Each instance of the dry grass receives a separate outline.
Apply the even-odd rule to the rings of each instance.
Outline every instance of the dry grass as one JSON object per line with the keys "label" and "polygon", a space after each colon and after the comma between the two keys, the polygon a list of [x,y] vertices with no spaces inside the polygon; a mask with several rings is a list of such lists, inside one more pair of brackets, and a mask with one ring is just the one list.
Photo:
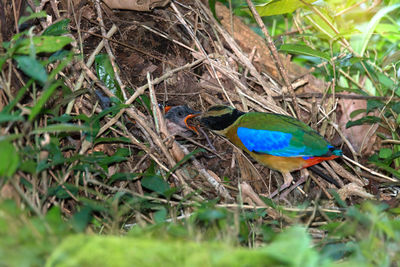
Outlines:
{"label": "dry grass", "polygon": [[[32,174],[19,170],[10,182],[2,185],[1,198],[10,197],[26,203],[41,217],[51,206],[58,205],[67,217],[76,212],[77,206],[83,204],[81,197],[94,200],[110,201],[116,193],[126,193],[148,200],[184,208],[183,214],[190,214],[192,208],[197,202],[219,197],[218,206],[233,208],[267,208],[260,196],[267,196],[282,183],[280,175],[253,162],[223,139],[209,133],[215,152],[206,151],[187,157],[200,143],[209,146],[202,135],[192,140],[183,140],[169,135],[158,103],[186,104],[197,110],[204,110],[212,104],[227,103],[245,111],[252,110],[297,115],[300,120],[309,123],[329,140],[338,139],[335,144],[345,150],[347,155],[337,161],[322,164],[323,171],[341,183],[341,188],[336,188],[313,174],[305,185],[293,187],[281,208],[289,210],[306,199],[313,200],[319,211],[330,208],[339,211],[328,188],[334,190],[350,204],[375,197],[366,185],[372,180],[389,183],[398,181],[360,163],[360,156],[338,126],[336,119],[338,96],[327,94],[329,88],[334,87],[334,82],[328,83],[315,79],[309,71],[290,63],[290,57],[275,54],[273,62],[266,45],[244,24],[237,23],[240,30],[231,34],[227,9],[218,3],[217,11],[221,16],[222,25],[218,23],[203,3],[197,0],[183,3],[175,1],[167,8],[148,13],[129,11],[107,11],[97,2],[85,5],[67,5],[66,1],[53,5],[42,4],[53,22],[61,18],[71,18],[71,36],[75,41],[72,48],[83,60],[77,59],[58,74],[76,96],[65,103],[60,102],[61,92],[46,107],[50,109],[59,105],[59,116],[63,114],[93,116],[102,112],[93,90],[100,90],[108,97],[118,97],[99,78],[93,65],[97,54],[105,53],[110,60],[126,106],[112,116],[104,116],[100,122],[101,126],[96,137],[128,138],[129,144],[111,143],[95,144],[85,138],[82,133],[61,138],[60,148],[74,146],[62,154],[66,158],[76,155],[91,157],[97,150],[112,156],[119,148],[130,148],[127,161],[116,163],[104,169],[82,171],[77,168],[79,161],[65,162],[39,173]],[[179,189],[168,199],[147,195],[148,189],[142,187],[140,175],[136,179],[108,184],[112,176],[119,172],[146,173],[153,161],[156,165],[156,172],[166,178],[169,186]],[[27,81],[10,59],[2,71],[1,86],[9,89],[9,94],[1,92],[1,108],[9,103],[19,88]],[[40,159],[45,159],[48,152],[43,148],[51,142],[49,132],[21,139],[17,145],[20,149],[40,138]],[[153,214],[135,209],[135,205],[129,204],[131,214],[122,221],[131,223],[154,222]],[[25,114],[30,114],[28,109],[40,95],[41,91],[32,91],[16,106]],[[27,132],[22,123],[12,123],[0,130],[2,135]],[[70,197],[63,199],[55,196],[47,197],[49,188],[61,186]],[[268,215],[275,219],[292,220],[269,207]],[[151,102],[150,109],[136,102],[143,95],[148,95]],[[44,126],[49,122],[46,114],[35,120],[36,126]],[[315,210],[306,210],[310,215],[306,221],[308,225],[313,225]],[[36,33],[47,27],[47,23],[43,19],[35,28]],[[67,184],[77,185],[78,192],[71,192]],[[33,189],[28,189],[22,180],[29,182]],[[57,67],[56,63],[48,65],[49,70]],[[107,222],[106,227],[113,228],[113,222]],[[268,48],[274,48],[273,42],[268,42]],[[285,79],[281,79],[279,72],[284,73]]]}

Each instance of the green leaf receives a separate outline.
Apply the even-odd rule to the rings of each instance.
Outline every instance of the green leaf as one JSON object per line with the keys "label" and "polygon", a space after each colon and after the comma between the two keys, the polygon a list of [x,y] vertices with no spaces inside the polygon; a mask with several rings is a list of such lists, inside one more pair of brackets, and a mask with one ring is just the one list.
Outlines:
{"label": "green leaf", "polygon": [[22,137],[26,135],[23,134],[10,134],[8,135],[0,136],[0,142],[5,141],[9,141],[7,142],[13,141]]}
{"label": "green leaf", "polygon": [[58,116],[50,119],[47,121],[51,123],[56,122],[60,122],[65,123],[69,122],[74,119],[74,117],[68,114],[63,114],[60,116]]}
{"label": "green leaf", "polygon": [[1,70],[3,66],[6,61],[9,57],[8,55],[4,55],[0,56],[0,68]]}
{"label": "green leaf", "polygon": [[379,152],[379,157],[383,159],[387,159],[387,158],[391,157],[392,153],[393,153],[391,149],[387,148],[381,148]]}
{"label": "green leaf", "polygon": [[24,121],[24,119],[18,112],[15,114],[9,114],[2,112],[0,112],[0,123],[6,122],[17,121]]}
{"label": "green leaf", "polygon": [[366,109],[360,109],[356,110],[350,113],[352,114],[349,115],[351,119],[352,119],[358,115],[366,112]]}
{"label": "green leaf", "polygon": [[400,114],[400,102],[398,101],[393,101],[393,103],[389,103],[392,105],[390,107],[395,113]]}
{"label": "green leaf", "polygon": [[57,36],[68,33],[68,24],[70,23],[70,19],[64,19],[62,20],[57,22],[53,24],[46,28],[42,35],[53,36]]}
{"label": "green leaf", "polygon": [[18,154],[15,148],[12,143],[5,141],[1,141],[0,144],[0,177],[6,176],[11,178],[16,171],[20,162],[20,159]]}
{"label": "green leaf", "polygon": [[115,74],[111,63],[107,54],[100,54],[95,57],[95,65],[97,74],[99,78],[113,94],[121,100],[125,100],[123,98],[121,89],[118,84],[115,78]]}
{"label": "green leaf", "polygon": [[214,17],[217,21],[219,23],[220,23],[220,19],[219,21],[217,14],[216,13],[215,4],[216,6],[216,0],[208,0],[208,3],[211,11]]}
{"label": "green leaf", "polygon": [[279,50],[294,54],[298,54],[303,55],[316,57],[324,59],[328,61],[330,60],[330,56],[327,54],[320,51],[315,50],[310,47],[305,45],[289,44],[285,44],[281,46]]}
{"label": "green leaf", "polygon": [[383,163],[379,162],[371,162],[374,164],[379,167],[379,168],[384,170],[390,173],[396,177],[396,178],[400,179],[400,172],[390,167]]}
{"label": "green leaf", "polygon": [[358,120],[352,121],[348,121],[347,125],[346,123],[346,128],[348,128],[359,125],[367,124],[371,124],[381,122],[381,119],[379,117],[373,116],[367,116]]}
{"label": "green leaf", "polygon": [[36,117],[41,110],[44,105],[54,92],[61,84],[61,82],[59,81],[57,81],[53,83],[46,89],[45,89],[39,100],[37,102],[32,109],[30,114],[28,120],[31,121]]}
{"label": "green leaf", "polygon": [[18,64],[18,68],[19,68],[28,76],[44,84],[47,80],[48,75],[47,74],[45,69],[40,63],[38,60],[29,56],[16,56],[14,57]]}
{"label": "green leaf", "polygon": [[226,218],[226,213],[225,211],[221,209],[208,208],[198,212],[197,218],[202,221],[207,221],[209,222]]}
{"label": "green leaf", "polygon": [[68,199],[72,198],[71,195],[76,196],[78,192],[78,188],[75,186],[70,184],[64,183],[66,184],[56,186],[48,189],[48,196],[55,196],[59,199]]}
{"label": "green leaf", "polygon": [[370,19],[368,23],[363,25],[359,27],[359,30],[363,33],[353,36],[351,39],[351,45],[354,50],[358,55],[363,56],[366,49],[371,38],[371,37],[380,21],[384,16],[396,9],[400,7],[400,4],[396,4],[382,8]]}
{"label": "green leaf", "polygon": [[114,154],[114,155],[124,157],[129,157],[131,154],[131,150],[127,148],[118,148],[118,149]]}
{"label": "green leaf", "polygon": [[372,111],[376,109],[378,109],[383,108],[385,104],[378,100],[368,100],[367,103],[367,107],[366,112],[367,114]]}
{"label": "green leaf", "polygon": [[37,167],[37,163],[35,161],[31,160],[27,160],[23,162],[22,161],[20,168],[18,168],[22,171],[27,172],[31,174],[35,174],[36,172]]}
{"label": "green leaf", "polygon": [[39,18],[46,18],[47,15],[45,11],[44,11],[33,13],[32,10],[29,11],[32,12],[29,16],[24,16],[20,17],[19,21],[18,22],[18,26],[19,26],[25,22],[32,19]]}
{"label": "green leaf", "polygon": [[395,207],[397,208],[393,208],[388,211],[397,215],[400,215],[400,207]]}
{"label": "green leaf", "polygon": [[[305,228],[297,226],[288,229],[278,235],[273,241],[270,245],[266,246],[263,250],[271,257],[278,261],[275,265],[278,266],[318,266],[317,262],[318,260],[318,253],[312,249],[312,244],[311,239]],[[290,257],[284,252],[290,251]]]}
{"label": "green leaf", "polygon": [[141,95],[137,98],[136,98],[135,102],[139,103],[141,106],[142,104],[142,106],[147,108],[151,114],[149,115],[153,116],[152,111],[151,105],[151,101],[149,97],[147,95],[143,94]]}
{"label": "green leaf", "polygon": [[[73,41],[73,39],[69,37],[63,36],[34,36],[32,38],[36,53],[53,53],[61,49],[65,46]],[[19,45],[15,52],[17,54],[24,54],[29,55],[31,50],[30,49],[30,39],[24,39],[19,42]]]}
{"label": "green leaf", "polygon": [[76,232],[82,232],[84,231],[91,220],[92,218],[92,210],[90,207],[84,206],[81,210],[75,213],[71,220],[71,223]]}
{"label": "green leaf", "polygon": [[88,131],[91,129],[90,128],[86,126],[72,124],[66,123],[63,123],[59,124],[54,124],[39,128],[32,131],[31,134],[37,134],[49,132],[71,132]]}
{"label": "green leaf", "polygon": [[[300,1],[296,0],[266,0],[264,4],[262,4],[256,5],[256,9],[260,16],[268,16],[284,14],[288,13],[292,13],[297,9],[300,7],[306,6]],[[305,2],[311,3],[315,1],[316,0],[305,0]]]}
{"label": "green leaf", "polygon": [[94,154],[93,152],[93,156],[97,156],[98,157],[94,158],[95,162],[99,164],[102,168],[106,170],[108,166],[109,166],[115,163],[122,162],[128,160],[128,155],[129,157],[130,153],[129,149],[125,148],[120,148],[111,156],[107,156],[103,154],[105,153],[100,153]]}
{"label": "green leaf", "polygon": [[141,181],[142,186],[150,190],[160,194],[163,195],[167,192],[170,188],[169,184],[161,177],[156,175],[148,175],[150,176],[145,176]]}
{"label": "green leaf", "polygon": [[109,137],[111,138],[106,137],[104,138],[97,138],[94,143],[95,145],[101,143],[131,143],[130,139],[125,137]]}
{"label": "green leaf", "polygon": [[106,116],[106,115],[111,113],[112,114],[117,114],[121,109],[129,107],[129,105],[119,104],[115,104],[117,105],[114,105],[101,111],[100,113],[89,118],[91,123],[95,122],[99,122],[102,117]]}
{"label": "green leaf", "polygon": [[[320,33],[319,38],[324,38],[330,40],[334,40],[338,37],[336,33],[326,21],[318,15],[313,13],[305,17],[312,26]],[[335,25],[335,24],[332,18],[320,10],[324,15],[331,25]]]}
{"label": "green leaf", "polygon": [[67,50],[59,50],[57,51],[48,58],[48,62],[50,63],[60,60],[62,60],[70,54],[71,52]]}
{"label": "green leaf", "polygon": [[160,223],[165,222],[167,215],[167,209],[166,211],[165,207],[161,207],[158,211],[154,213],[154,219],[156,223]]}
{"label": "green leaf", "polygon": [[395,82],[388,77],[382,73],[378,72],[379,73],[374,72],[376,73],[374,74],[378,76],[378,80],[381,85],[389,89],[393,90],[394,87],[395,89]]}

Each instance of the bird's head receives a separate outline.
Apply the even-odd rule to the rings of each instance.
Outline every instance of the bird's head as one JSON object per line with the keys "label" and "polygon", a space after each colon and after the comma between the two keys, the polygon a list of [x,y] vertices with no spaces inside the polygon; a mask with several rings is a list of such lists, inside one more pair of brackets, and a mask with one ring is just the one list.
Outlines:
{"label": "bird's head", "polygon": [[240,116],[244,114],[244,113],[232,107],[223,105],[216,105],[211,107],[205,112],[199,116],[200,123],[211,130],[222,133],[226,129],[236,121]]}
{"label": "bird's head", "polygon": [[192,118],[196,117],[200,115],[200,112],[198,112],[192,109],[185,105],[179,105],[181,106],[176,106],[165,108],[166,113],[165,117],[167,121],[167,126],[169,129],[171,134],[187,131],[187,129],[189,129],[197,133],[198,135],[198,133],[197,129],[193,126],[189,125],[187,121]]}

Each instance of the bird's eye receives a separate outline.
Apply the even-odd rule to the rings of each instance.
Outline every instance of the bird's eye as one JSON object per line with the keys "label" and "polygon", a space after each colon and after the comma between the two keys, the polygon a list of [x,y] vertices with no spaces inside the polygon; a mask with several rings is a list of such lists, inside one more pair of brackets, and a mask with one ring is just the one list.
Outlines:
{"label": "bird's eye", "polygon": [[183,116],[184,115],[182,111],[179,111],[178,114],[178,116]]}

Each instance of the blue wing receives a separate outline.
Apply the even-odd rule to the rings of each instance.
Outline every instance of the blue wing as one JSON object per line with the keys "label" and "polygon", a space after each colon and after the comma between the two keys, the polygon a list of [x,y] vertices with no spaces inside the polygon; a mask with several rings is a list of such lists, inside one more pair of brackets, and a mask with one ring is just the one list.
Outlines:
{"label": "blue wing", "polygon": [[305,155],[308,153],[304,153],[306,149],[305,145],[298,145],[291,144],[292,134],[290,133],[257,129],[253,129],[241,127],[238,127],[237,134],[239,138],[243,144],[249,151],[257,153],[262,153],[277,156],[289,157],[304,156],[313,156],[311,155]]}

